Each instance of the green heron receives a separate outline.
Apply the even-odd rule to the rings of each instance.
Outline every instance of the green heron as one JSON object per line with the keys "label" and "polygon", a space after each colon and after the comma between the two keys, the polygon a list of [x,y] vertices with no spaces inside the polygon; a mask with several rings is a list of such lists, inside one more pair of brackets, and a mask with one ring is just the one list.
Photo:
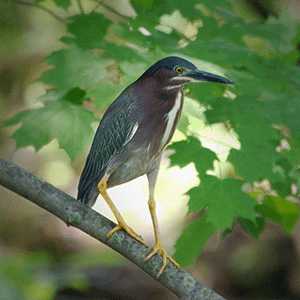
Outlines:
{"label": "green heron", "polygon": [[146,261],[156,254],[160,254],[164,260],[158,276],[162,273],[169,261],[178,266],[174,259],[170,257],[162,246],[159,235],[154,196],[154,191],[160,163],[163,151],[173,135],[177,123],[182,109],[183,101],[183,94],[182,89],[185,84],[191,82],[211,81],[226,84],[233,82],[220,76],[199,70],[194,64],[182,58],[173,56],[162,59],[150,67],[133,83],[127,87],[107,109],[98,127],[80,179],[77,198],[86,205],[93,206],[100,193],[112,211],[117,221],[117,225],[107,234],[108,239],[119,230],[124,230],[132,237],[140,242],[144,243],[143,239],[130,227],[128,226],[107,192],[108,188],[122,184],[145,174],[147,175],[149,186],[149,198],[148,203],[154,230],[155,244],[150,253],[145,257]]}

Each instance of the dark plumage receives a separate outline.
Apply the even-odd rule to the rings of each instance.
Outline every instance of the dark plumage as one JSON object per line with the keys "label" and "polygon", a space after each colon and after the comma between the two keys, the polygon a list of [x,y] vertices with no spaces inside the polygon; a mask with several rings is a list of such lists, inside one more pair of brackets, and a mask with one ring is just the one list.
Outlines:
{"label": "dark plumage", "polygon": [[195,70],[196,68],[196,66],[187,60],[179,57],[173,56],[169,56],[171,57],[167,57],[159,61],[151,66],[143,73],[141,77],[145,77],[154,75],[157,70],[162,69],[166,69],[171,71],[175,68],[173,67],[179,66],[184,67],[188,69]]}
{"label": "dark plumage", "polygon": [[133,109],[133,105],[125,90],[107,110],[104,115],[98,127],[83,171],[80,180],[78,190],[78,199],[90,206],[93,205],[99,193],[97,186],[100,180],[103,176],[110,162],[114,156],[119,155],[123,148],[124,143],[129,136],[135,124]]}
{"label": "dark plumage", "polygon": [[[89,206],[94,204],[99,192],[111,208],[118,222],[117,227],[108,234],[109,238],[116,230],[123,229],[134,238],[141,240],[137,234],[127,225],[114,205],[106,191],[107,188],[129,181],[146,173],[149,183],[149,206],[154,227],[155,237],[155,247],[148,257],[149,258],[157,252],[175,263],[166,253],[161,246],[158,235],[157,219],[155,213],[154,190],[161,157],[163,150],[172,137],[181,112],[183,100],[182,86],[186,83],[193,81],[214,81],[224,83],[232,83],[227,78],[198,70],[195,65],[184,59],[175,56],[162,59],[145,71],[140,78],[126,88],[109,107],[102,118],[96,133],[80,179],[78,190],[78,199]],[[164,262],[162,270],[166,267]]]}
{"label": "dark plumage", "polygon": [[[78,199],[92,207],[99,193],[97,186],[105,172],[107,167],[114,169],[117,165],[124,163],[130,155],[129,150],[134,156],[134,152],[143,146],[147,147],[151,140],[153,144],[150,149],[149,158],[153,158],[159,149],[160,136],[163,134],[164,118],[165,114],[172,108],[178,89],[171,91],[161,91],[165,83],[165,74],[174,72],[173,68],[179,64],[192,69],[197,69],[194,65],[186,60],[176,57],[168,57],[151,66],[139,79],[124,90],[106,111],[100,123],[95,135],[93,143],[80,179],[78,190]],[[108,186],[111,187],[125,182],[147,173],[152,166],[143,166],[128,173],[128,179],[123,176],[119,180],[115,177],[108,181]],[[138,123],[139,127],[134,137],[127,146],[124,144],[132,132],[136,123]],[[117,156],[121,161],[112,162],[112,158]],[[144,155],[140,155],[143,163],[145,162]]]}

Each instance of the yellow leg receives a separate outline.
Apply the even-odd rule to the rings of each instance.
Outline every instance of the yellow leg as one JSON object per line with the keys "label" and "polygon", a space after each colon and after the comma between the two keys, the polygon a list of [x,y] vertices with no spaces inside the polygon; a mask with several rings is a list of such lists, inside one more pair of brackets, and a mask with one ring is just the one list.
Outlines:
{"label": "yellow leg", "polygon": [[98,185],[98,189],[103,198],[106,202],[112,211],[117,221],[118,225],[115,226],[112,230],[108,232],[107,237],[107,238],[111,238],[112,235],[116,232],[120,230],[124,230],[129,235],[133,238],[142,243],[145,244],[144,240],[131,228],[127,225],[125,221],[115,205],[114,204],[107,192],[107,181],[108,179],[105,175],[101,180]]}
{"label": "yellow leg", "polygon": [[163,260],[163,264],[157,275],[157,277],[159,277],[165,269],[167,265],[168,260],[173,263],[176,267],[179,267],[179,265],[172,257],[168,255],[166,251],[162,246],[160,241],[158,227],[158,223],[156,213],[156,209],[155,202],[153,198],[150,198],[148,203],[152,221],[154,230],[155,243],[153,248],[150,253],[146,256],[145,261],[149,260],[152,257],[156,254],[160,254],[161,255]]}

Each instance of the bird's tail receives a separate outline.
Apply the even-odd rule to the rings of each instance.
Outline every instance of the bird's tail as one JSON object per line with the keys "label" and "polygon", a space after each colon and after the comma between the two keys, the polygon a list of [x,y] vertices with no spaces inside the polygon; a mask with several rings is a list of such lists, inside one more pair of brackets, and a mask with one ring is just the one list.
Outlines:
{"label": "bird's tail", "polygon": [[77,199],[84,204],[90,206],[88,207],[92,207],[94,205],[99,194],[99,190],[98,189],[97,184],[93,184],[87,188],[83,191],[79,189]]}

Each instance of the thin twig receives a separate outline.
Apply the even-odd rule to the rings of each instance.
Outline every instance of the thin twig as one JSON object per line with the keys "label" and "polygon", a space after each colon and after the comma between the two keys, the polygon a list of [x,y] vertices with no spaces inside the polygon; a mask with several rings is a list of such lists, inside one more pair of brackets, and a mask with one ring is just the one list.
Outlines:
{"label": "thin twig", "polygon": [[145,246],[133,239],[123,231],[117,232],[108,240],[106,234],[116,225],[100,214],[49,184],[42,181],[24,169],[18,166],[12,162],[0,159],[0,184],[12,191],[24,197],[53,214],[68,224],[73,226],[81,230],[115,250],[138,266],[152,277],[178,296],[179,299],[190,300],[225,300],[225,299],[199,282],[189,273],[181,269],[169,264],[159,278],[157,278],[157,273],[160,268],[162,263],[162,259],[159,255],[155,255],[151,260],[145,262],[145,255],[149,252],[149,248]]}
{"label": "thin twig", "polygon": [[118,16],[119,17],[124,19],[127,18],[127,17],[123,15],[113,8],[103,2],[104,1],[98,0],[93,0],[98,4],[93,10],[93,11],[99,7],[103,7],[112,13]]}
{"label": "thin twig", "polygon": [[101,5],[102,3],[101,2],[103,1],[99,0],[101,1],[95,1],[96,3],[95,7],[90,11],[93,12],[97,10]]}
{"label": "thin twig", "polygon": [[15,3],[19,5],[21,5],[30,6],[41,10],[48,13],[49,14],[57,20],[63,23],[65,23],[65,19],[61,17],[51,10],[44,6],[38,3],[32,3],[20,0],[15,0]]}
{"label": "thin twig", "polygon": [[81,14],[85,14],[85,12],[83,8],[83,6],[81,0],[78,0],[76,1],[78,6],[81,13]]}

